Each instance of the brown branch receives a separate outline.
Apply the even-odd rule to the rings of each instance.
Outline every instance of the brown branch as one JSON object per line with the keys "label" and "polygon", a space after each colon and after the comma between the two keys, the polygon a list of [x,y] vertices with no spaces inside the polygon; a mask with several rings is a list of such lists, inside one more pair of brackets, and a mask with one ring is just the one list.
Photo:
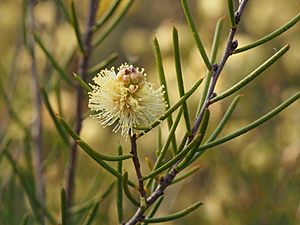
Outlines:
{"label": "brown branch", "polygon": [[141,200],[145,202],[140,204],[144,207],[146,207],[147,202],[146,199],[146,193],[144,187],[142,175],[141,173],[139,160],[137,152],[136,135],[135,133],[134,135],[130,137],[131,145],[131,153],[133,157],[132,158],[133,162],[137,177],[138,181],[140,196],[141,196]]}
{"label": "brown branch", "polygon": [[[205,110],[209,107],[211,98],[214,94],[215,87],[220,74],[222,71],[227,60],[237,46],[237,41],[234,41],[234,38],[237,28],[231,28],[230,31],[225,51],[221,60],[219,64],[213,66],[212,76],[212,80],[209,87],[209,90],[203,105],[200,110],[199,114],[196,119],[196,120],[192,129],[192,133],[189,137],[185,146],[186,147],[194,138],[196,134],[203,119],[204,114]],[[165,176],[161,179],[160,183],[152,194],[148,197],[146,202],[148,207],[152,205],[160,196],[164,194],[165,189],[170,185],[178,173],[176,167],[181,160],[179,160]],[[124,225],[134,225],[138,223],[143,221],[144,217],[145,207],[139,207],[135,213],[129,221]],[[240,18],[247,3],[247,0],[243,0],[239,6],[238,10],[236,12],[236,24],[238,25]]]}
{"label": "brown branch", "polygon": [[[86,27],[86,29],[83,40],[83,44],[85,49],[85,52],[80,59],[78,66],[78,73],[84,81],[86,76],[92,51],[91,42],[93,34],[92,29],[94,24],[99,3],[99,0],[90,0],[88,16]],[[73,141],[70,151],[70,157],[69,166],[67,172],[66,190],[67,192],[67,201],[68,207],[72,206],[73,202],[74,190],[75,186],[74,182],[76,170],[77,158],[77,143]],[[78,84],[76,87],[76,110],[75,132],[79,134],[81,130],[82,124],[82,107],[83,91]]]}

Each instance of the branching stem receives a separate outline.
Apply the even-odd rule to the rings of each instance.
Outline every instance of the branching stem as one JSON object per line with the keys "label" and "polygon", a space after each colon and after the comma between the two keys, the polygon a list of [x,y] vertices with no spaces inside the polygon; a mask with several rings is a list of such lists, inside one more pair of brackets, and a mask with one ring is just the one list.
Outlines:
{"label": "branching stem", "polygon": [[[229,34],[227,43],[226,48],[219,64],[212,66],[212,78],[209,87],[207,95],[193,126],[191,135],[188,138],[185,147],[192,142],[195,137],[201,123],[203,119],[205,110],[210,106],[210,100],[214,95],[215,86],[227,60],[232,53],[237,47],[237,41],[234,40],[234,38],[238,25],[241,16],[247,3],[247,0],[243,0],[240,4],[238,9],[235,14],[236,18],[235,17],[236,23],[236,27],[230,29],[230,33]],[[155,190],[147,199],[146,203],[148,207],[154,203],[159,197],[163,195],[164,191],[172,182],[175,177],[178,173],[176,167],[180,161],[180,159],[165,176],[161,179],[160,183]],[[134,225],[142,221],[144,217],[145,207],[140,206],[132,217],[125,225]]]}

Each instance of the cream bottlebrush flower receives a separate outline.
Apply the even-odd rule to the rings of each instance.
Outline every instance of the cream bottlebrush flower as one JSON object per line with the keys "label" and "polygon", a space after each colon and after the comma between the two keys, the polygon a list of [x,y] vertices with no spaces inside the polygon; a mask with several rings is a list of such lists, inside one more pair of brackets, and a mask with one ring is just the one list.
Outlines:
{"label": "cream bottlebrush flower", "polygon": [[123,64],[117,70],[117,74],[114,68],[102,70],[93,80],[96,85],[91,85],[93,91],[89,92],[89,102],[88,107],[92,110],[98,112],[93,117],[100,120],[99,121],[104,127],[113,125],[115,124],[113,131],[116,132],[121,129],[121,134],[125,137],[132,136],[134,127],[141,126],[148,126],[155,121],[164,113],[166,105],[163,95],[163,86],[155,90],[151,84],[146,81],[146,75],[143,69],[136,68],[131,65]]}

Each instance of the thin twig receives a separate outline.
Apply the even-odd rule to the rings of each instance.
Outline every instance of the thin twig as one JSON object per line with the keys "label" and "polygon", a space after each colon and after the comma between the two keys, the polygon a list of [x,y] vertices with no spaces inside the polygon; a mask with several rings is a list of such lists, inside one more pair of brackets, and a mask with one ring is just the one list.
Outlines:
{"label": "thin twig", "polygon": [[[85,54],[81,56],[78,66],[78,73],[81,79],[85,80],[86,75],[89,65],[90,58],[92,50],[91,43],[93,33],[92,28],[95,22],[96,15],[99,3],[99,0],[91,0],[89,5],[89,9],[87,22],[86,27],[86,31],[84,35],[83,42],[85,50]],[[70,159],[69,166],[67,172],[66,190],[67,192],[67,201],[68,207],[71,207],[73,202],[74,188],[74,181],[76,169],[77,159],[77,143],[73,141],[70,151]],[[82,125],[82,107],[83,91],[81,87],[77,84],[76,91],[76,112],[75,131],[78,135],[80,133]]]}
{"label": "thin twig", "polygon": [[[196,134],[203,119],[204,114],[205,110],[209,107],[210,103],[210,99],[214,96],[214,92],[217,81],[220,75],[227,60],[237,46],[237,41],[234,41],[234,37],[237,29],[237,26],[235,28],[231,28],[230,31],[225,51],[221,60],[219,64],[213,66],[212,70],[212,80],[209,86],[209,90],[203,105],[200,110],[199,114],[197,117],[193,127],[192,132],[188,139],[185,147],[192,142]],[[169,173],[166,174],[160,181],[160,183],[155,190],[147,199],[147,206],[152,205],[159,197],[163,195],[165,190],[172,182],[178,173],[176,167],[180,161],[180,159],[172,168]],[[139,222],[143,221],[145,209],[144,207],[139,207],[135,213],[129,221],[124,225],[134,225]],[[236,26],[240,22],[240,18],[247,3],[247,0],[243,0],[240,4],[238,9],[236,12]]]}
{"label": "thin twig", "polygon": [[[45,183],[43,174],[42,153],[42,100],[40,90],[39,80],[37,70],[36,58],[34,42],[33,36],[33,32],[35,28],[35,21],[34,14],[33,9],[34,11],[35,0],[30,0],[29,5],[28,25],[30,37],[29,42],[29,49],[31,60],[31,64],[32,84],[34,99],[34,116],[32,127],[32,134],[34,150],[35,151],[34,164],[37,193],[37,196],[39,200],[40,204],[45,205]],[[43,215],[41,215],[42,223],[44,223]]]}
{"label": "thin twig", "polygon": [[132,135],[134,136],[130,136],[131,146],[131,153],[133,157],[132,158],[138,181],[140,195],[141,197],[141,204],[142,206],[144,202],[144,208],[146,205],[146,193],[144,187],[142,175],[140,168],[139,157],[138,159],[137,149],[136,138],[136,134]]}

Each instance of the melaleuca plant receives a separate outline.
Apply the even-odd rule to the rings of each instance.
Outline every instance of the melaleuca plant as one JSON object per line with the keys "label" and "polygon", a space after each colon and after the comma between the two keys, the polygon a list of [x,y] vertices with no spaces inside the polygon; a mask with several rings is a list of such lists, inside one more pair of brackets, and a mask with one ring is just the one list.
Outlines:
{"label": "melaleuca plant", "polygon": [[[122,19],[134,2],[130,0],[123,4],[121,0],[114,0],[103,15],[97,19],[100,0],[90,0],[86,21],[85,32],[81,31],[76,5],[72,0],[69,8],[60,0],[56,0],[56,5],[74,31],[77,44],[66,61],[78,63],[72,78],[68,74],[67,70],[55,57],[46,46],[38,30],[35,26],[33,9],[36,1],[25,3],[25,14],[29,19],[24,25],[26,47],[30,57],[35,96],[35,111],[40,114],[42,99],[48,111],[62,141],[64,147],[69,148],[68,165],[65,172],[65,187],[61,189],[60,218],[54,216],[47,206],[46,199],[44,168],[40,155],[42,154],[40,130],[42,126],[42,120],[35,119],[33,126],[35,133],[30,132],[31,127],[25,126],[11,107],[9,110],[12,118],[24,131],[26,138],[33,141],[36,149],[35,154],[34,173],[25,171],[16,161],[8,149],[11,142],[11,138],[6,138],[2,143],[4,154],[10,163],[27,195],[34,215],[33,220],[40,224],[92,224],[107,224],[96,216],[99,208],[110,208],[103,203],[112,189],[113,184],[104,191],[101,197],[97,196],[79,206],[74,204],[76,171],[79,146],[103,170],[116,180],[116,191],[115,195],[118,223],[126,225],[160,223],[175,220],[188,215],[204,204],[200,200],[170,215],[156,216],[169,187],[178,182],[183,181],[197,172],[200,168],[192,166],[204,153],[244,134],[267,122],[300,98],[300,92],[296,93],[276,107],[252,122],[228,134],[219,136],[236,109],[242,95],[237,93],[281,58],[291,48],[288,44],[277,50],[274,54],[241,80],[220,93],[216,93],[216,86],[220,79],[225,79],[222,72],[229,58],[269,42],[296,24],[300,19],[300,13],[278,29],[254,42],[240,47],[236,35],[244,18],[244,12],[252,1],[242,0],[238,1],[227,0],[228,16],[221,18],[217,22],[210,54],[208,55],[190,11],[188,0],[181,0],[182,9],[200,55],[206,70],[190,88],[186,90],[180,54],[179,34],[174,24],[172,36],[174,60],[179,97],[175,103],[171,103],[169,95],[171,84],[167,83],[158,39],[154,37],[155,58],[160,85],[152,84],[146,77],[147,65],[143,65],[145,69],[124,62],[120,65],[108,66],[115,63],[116,55],[112,54],[95,66],[91,66],[91,56],[94,49],[99,46]],[[102,153],[95,149],[80,136],[83,121],[87,115],[105,129],[112,128],[112,135],[120,135],[130,147],[130,150],[116,142],[118,155]],[[60,82],[76,93],[74,120],[70,123],[60,110],[56,113],[49,99],[49,92],[54,91],[59,100]],[[35,47],[39,47],[58,76],[54,89],[51,79],[45,79],[42,85],[37,77],[37,67]],[[145,154],[154,161],[148,160],[149,172],[143,173],[141,166],[142,162],[139,151],[150,131],[158,133],[158,145],[148,146]],[[212,131],[206,128],[211,123],[210,116],[213,112],[212,105],[217,104],[226,98],[233,98],[222,118]],[[198,100],[197,109],[193,116],[188,101],[192,96]],[[179,138],[175,134],[181,118],[185,123],[183,136]],[[162,126],[165,122],[167,126],[166,137],[162,138]],[[133,211],[125,215],[124,210],[129,205]],[[227,40],[222,40],[221,35],[222,31],[228,34]],[[224,23],[229,23],[229,30],[223,31]],[[30,216],[24,216],[23,224],[27,224]],[[9,99],[1,89],[5,101],[9,104]],[[126,171],[128,165],[134,167],[133,171]],[[202,85],[201,95],[195,94]],[[28,169],[32,163],[27,156]],[[222,55],[217,62],[217,54]],[[224,43],[225,49],[221,48]]]}

